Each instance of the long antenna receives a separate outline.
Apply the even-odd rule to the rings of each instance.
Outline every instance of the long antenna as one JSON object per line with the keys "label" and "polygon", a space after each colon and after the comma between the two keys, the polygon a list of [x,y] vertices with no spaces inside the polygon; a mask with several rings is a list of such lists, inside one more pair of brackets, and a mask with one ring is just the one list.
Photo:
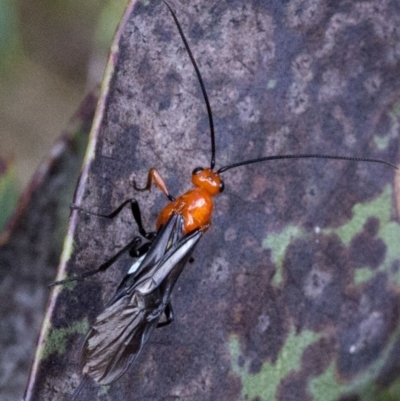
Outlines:
{"label": "long antenna", "polygon": [[[265,161],[285,159],[317,158],[322,159],[346,160],[349,161],[366,162],[381,163],[392,167],[398,170],[397,166],[389,162],[377,159],[356,157],[351,157],[331,155],[315,154],[306,154],[294,155],[291,154],[287,155],[279,155],[263,157],[240,162],[225,166],[220,168],[217,172],[221,173],[233,168]],[[215,137],[213,120],[211,107],[201,74],[196,62],[190,49],[187,41],[175,13],[167,1],[162,0],[169,10],[173,18],[191,61],[195,70],[203,95],[206,105],[209,121],[211,141],[211,161],[210,165],[212,171],[215,166]]]}
{"label": "long antenna", "polygon": [[180,24],[173,10],[169,4],[164,0],[163,1],[168,8],[173,18],[178,29],[180,35],[187,51],[196,73],[200,84],[203,95],[206,105],[209,121],[211,141],[211,161],[210,165],[212,170],[214,169],[215,165],[215,140],[214,127],[212,113],[210,103],[208,97],[202,77],[199,69],[196,62],[190,49],[187,41],[185,37]]}
{"label": "long antenna", "polygon": [[216,173],[221,173],[233,168],[245,165],[266,161],[283,159],[308,158],[332,159],[339,160],[343,160],[361,162],[371,162],[384,164],[392,167],[398,170],[397,166],[389,162],[383,160],[367,158],[355,157],[337,156],[333,155],[311,154],[304,154],[294,155],[290,154],[288,155],[277,155],[258,158],[240,162],[225,166],[220,168]]}

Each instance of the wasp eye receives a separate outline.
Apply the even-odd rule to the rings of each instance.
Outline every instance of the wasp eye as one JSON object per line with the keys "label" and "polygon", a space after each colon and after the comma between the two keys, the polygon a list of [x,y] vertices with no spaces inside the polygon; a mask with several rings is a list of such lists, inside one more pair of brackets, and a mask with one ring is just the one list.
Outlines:
{"label": "wasp eye", "polygon": [[224,190],[224,186],[225,188],[224,183],[221,179],[219,186],[219,190],[221,194]]}
{"label": "wasp eye", "polygon": [[205,169],[201,167],[197,167],[193,170],[192,175],[195,175],[203,171]]}

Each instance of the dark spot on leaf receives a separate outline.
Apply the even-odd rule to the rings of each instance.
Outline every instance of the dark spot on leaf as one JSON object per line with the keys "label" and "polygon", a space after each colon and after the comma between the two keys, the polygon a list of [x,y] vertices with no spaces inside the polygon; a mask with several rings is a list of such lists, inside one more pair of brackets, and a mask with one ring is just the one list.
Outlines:
{"label": "dark spot on leaf", "polygon": [[148,72],[147,71],[151,70],[151,69],[148,58],[144,56],[140,63],[138,70],[138,72],[140,75],[144,75]]}
{"label": "dark spot on leaf", "polygon": [[386,246],[382,239],[378,238],[375,238],[379,228],[379,220],[376,218],[370,217],[365,224],[362,232],[358,234],[351,240],[350,247],[350,256],[355,267],[364,267],[377,268],[382,263],[385,257]]}
{"label": "dark spot on leaf", "polygon": [[164,110],[169,109],[171,103],[171,99],[169,95],[164,95],[159,103],[159,111],[163,111]]}
{"label": "dark spot on leaf", "polygon": [[252,374],[256,374],[260,372],[263,364],[261,360],[259,359],[253,359],[250,364],[249,369],[249,373]]}
{"label": "dark spot on leaf", "polygon": [[[232,310],[232,316],[230,319],[232,327],[231,331],[235,331],[240,337],[241,348],[246,360],[250,359],[250,369],[252,373],[258,373],[264,360],[275,361],[284,342],[288,331],[286,325],[284,325],[285,315],[284,309],[281,303],[280,291],[273,287],[270,282],[271,276],[270,272],[274,270],[273,265],[260,265],[249,274],[240,274],[236,279],[234,294],[235,298],[231,305],[236,305]],[[242,308],[245,304],[253,306],[250,308]]]}
{"label": "dark spot on leaf", "polygon": [[[140,126],[136,124],[132,124],[134,125],[129,126],[127,130],[129,136],[132,136],[134,138],[138,138],[140,133]],[[133,153],[133,149],[131,149],[132,154]]]}
{"label": "dark spot on leaf", "polygon": [[165,77],[165,78],[167,81],[167,85],[169,89],[172,89],[176,84],[180,84],[182,83],[182,79],[181,75],[178,74],[176,70],[172,69],[170,69]]}
{"label": "dark spot on leaf", "polygon": [[391,334],[395,329],[399,320],[399,308],[400,296],[391,290],[387,282],[387,278],[382,272],[369,281],[363,290],[359,289],[358,295],[355,291],[352,297],[357,297],[352,300],[353,308],[345,309],[345,303],[343,309],[347,312],[343,317],[342,329],[339,335],[340,349],[338,367],[341,374],[348,379],[349,377],[363,370],[370,364],[378,359]]}
{"label": "dark spot on leaf", "polygon": [[379,386],[383,388],[389,387],[393,382],[399,378],[400,374],[400,361],[399,357],[400,353],[400,339],[398,339],[392,348],[391,352],[387,361],[385,365],[382,369],[380,373],[377,381]]}
{"label": "dark spot on leaf", "polygon": [[190,34],[190,38],[193,39],[197,39],[201,38],[205,36],[205,30],[203,26],[202,26],[197,22],[195,22],[191,28]]}
{"label": "dark spot on leaf", "polygon": [[334,338],[326,338],[324,337],[315,343],[311,344],[304,350],[301,361],[302,363],[302,370],[307,377],[313,377],[321,375],[328,367],[332,361],[335,353],[336,347],[336,342]]}
{"label": "dark spot on leaf", "polygon": [[277,401],[311,401],[312,399],[310,395],[307,391],[307,382],[305,377],[301,373],[297,372],[291,372],[280,382],[277,393]]}
{"label": "dark spot on leaf", "polygon": [[153,30],[153,34],[158,37],[161,42],[170,42],[172,39],[173,41],[173,32],[169,27],[167,28],[162,24],[158,22],[157,22]]}
{"label": "dark spot on leaf", "polygon": [[364,231],[370,235],[371,236],[376,236],[378,233],[379,228],[380,224],[379,219],[374,217],[369,217],[364,225]]}
{"label": "dark spot on leaf", "polygon": [[283,294],[290,314],[300,329],[305,327],[315,330],[334,323],[339,316],[344,294],[344,286],[347,281],[349,272],[347,253],[338,237],[333,236],[321,236],[317,245],[313,238],[297,240],[288,247],[283,265],[285,283],[283,289]]}
{"label": "dark spot on leaf", "polygon": [[238,358],[238,361],[237,362],[239,367],[244,367],[245,363],[245,358],[244,360],[243,356],[240,355]]}
{"label": "dark spot on leaf", "polygon": [[400,268],[400,260],[398,259],[397,259],[393,261],[391,267],[391,272],[394,274],[398,273]]}

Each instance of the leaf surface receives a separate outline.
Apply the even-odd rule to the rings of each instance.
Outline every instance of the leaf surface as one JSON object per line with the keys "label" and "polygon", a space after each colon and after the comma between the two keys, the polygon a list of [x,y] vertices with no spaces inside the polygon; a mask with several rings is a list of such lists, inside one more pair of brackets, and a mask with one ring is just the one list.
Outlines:
{"label": "leaf surface", "polygon": [[[124,401],[185,399],[190,400],[392,400],[399,398],[399,322],[398,179],[397,171],[382,165],[328,160],[287,160],[236,168],[225,173],[225,192],[216,198],[213,223],[194,253],[195,262],[187,266],[172,295],[176,321],[170,326],[156,331],[138,359],[122,379],[106,388],[88,382],[79,399]],[[397,77],[400,63],[396,50],[399,9],[389,2],[341,2],[261,1],[176,1],[172,3],[202,73],[214,113],[218,166],[267,155],[312,153],[379,158],[396,164],[398,157],[400,82]],[[158,213],[168,200],[156,190],[140,195],[132,189],[132,178],[144,184],[149,167],[158,168],[174,197],[190,188],[190,172],[199,165],[209,166],[210,148],[206,110],[193,68],[166,7],[158,1],[130,3],[114,41],[84,167],[74,202],[86,210],[107,214],[128,198],[136,197],[141,204],[146,228],[153,230]],[[103,275],[54,290],[59,294],[48,315],[49,324],[44,326],[36,383],[25,400],[66,398],[80,382],[80,350],[86,326],[101,312],[131,262],[128,256]],[[59,278],[93,269],[111,257],[138,232],[129,212],[111,222],[86,213],[73,213]]]}

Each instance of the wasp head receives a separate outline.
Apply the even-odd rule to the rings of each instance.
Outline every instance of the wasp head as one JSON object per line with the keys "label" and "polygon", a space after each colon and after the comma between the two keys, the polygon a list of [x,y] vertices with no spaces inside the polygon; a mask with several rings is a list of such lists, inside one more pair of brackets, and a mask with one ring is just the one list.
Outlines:
{"label": "wasp head", "polygon": [[223,192],[224,187],[224,183],[222,179],[218,173],[213,171],[212,169],[208,168],[197,167],[193,170],[192,175],[192,182],[195,187],[201,188],[205,190],[212,196],[218,195],[219,193]]}

